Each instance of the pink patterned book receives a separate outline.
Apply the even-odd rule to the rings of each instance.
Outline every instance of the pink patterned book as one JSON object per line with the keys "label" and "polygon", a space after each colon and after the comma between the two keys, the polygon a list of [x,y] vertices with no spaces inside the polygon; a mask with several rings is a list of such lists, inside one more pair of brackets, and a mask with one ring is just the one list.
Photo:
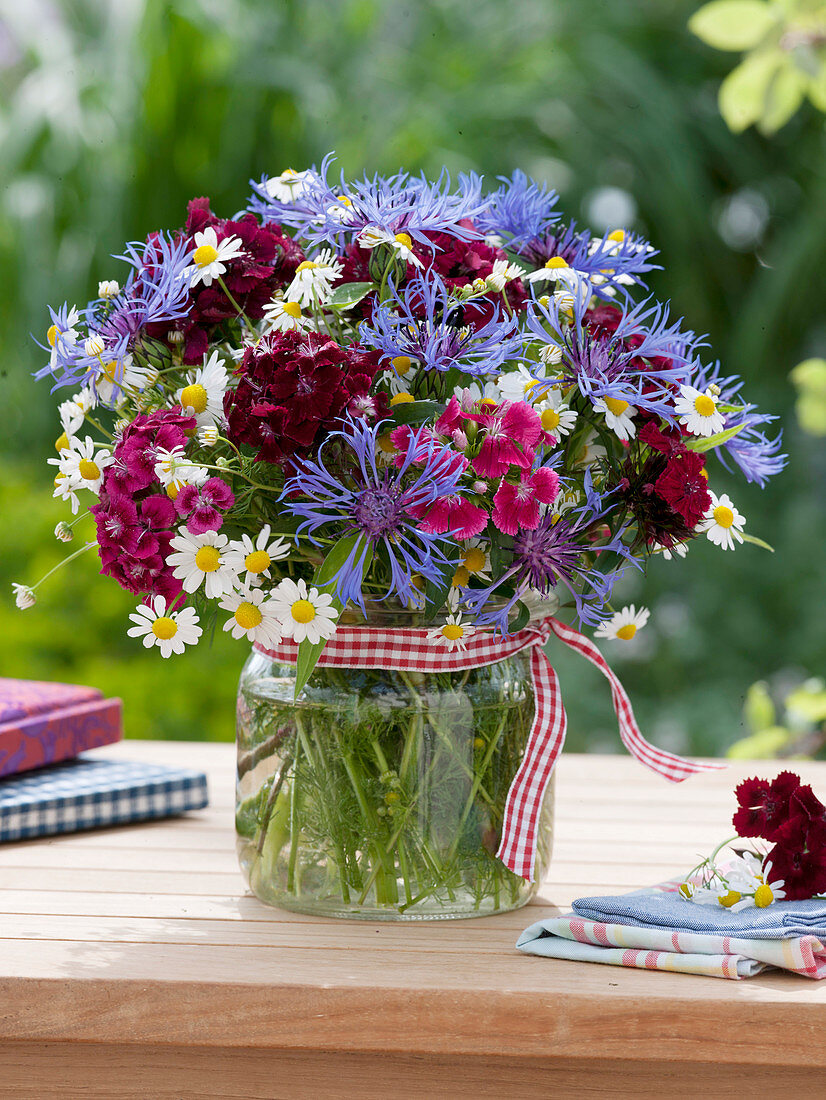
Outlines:
{"label": "pink patterned book", "polygon": [[100,691],[88,687],[57,683],[0,678],[0,778],[74,758],[81,752],[120,740],[122,736],[121,703],[119,699],[105,699]]}

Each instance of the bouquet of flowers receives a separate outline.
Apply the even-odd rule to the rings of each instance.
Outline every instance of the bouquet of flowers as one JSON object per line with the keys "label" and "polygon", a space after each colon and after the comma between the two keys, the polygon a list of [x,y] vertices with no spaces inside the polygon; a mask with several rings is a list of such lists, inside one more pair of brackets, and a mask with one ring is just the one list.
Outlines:
{"label": "bouquet of flowers", "polygon": [[[561,219],[555,194],[518,171],[485,192],[479,176],[333,178],[331,155],[317,167],[255,182],[246,211],[228,220],[213,213],[206,197],[191,200],[185,225],[126,246],[124,285],[107,279],[86,307],[52,309],[41,374],[76,392],[61,404],[54,493],[78,512],[91,499],[102,571],[139,598],[128,633],[167,657],[195,644],[215,621],[269,660],[243,676],[239,709],[239,831],[244,865],[254,889],[270,901],[318,896],[332,912],[372,903],[402,912],[442,904],[453,916],[527,901],[523,878],[535,878],[542,798],[565,733],[553,670],[537,648],[552,630],[609,675],[625,744],[672,780],[700,769],[643,742],[624,694],[591,641],[551,616],[560,606],[602,638],[628,641],[646,623],[648,610],[611,604],[615,582],[654,555],[681,558],[698,536],[727,551],[754,539],[731,498],[715,491],[706,466],[711,453],[761,485],[785,463],[765,415],[741,395],[741,382],[704,357],[704,343],[644,290],[656,251],[623,227],[598,237]],[[19,606],[34,602],[33,588],[17,585]],[[73,523],[63,522],[55,535],[69,542]]]}
{"label": "bouquet of flowers", "polygon": [[[76,391],[61,406],[54,495],[95,515],[101,571],[140,598],[129,633],[168,656],[196,643],[216,613],[233,636],[265,645],[286,637],[304,645],[306,675],[346,606],[367,614],[379,605],[421,609],[433,623],[432,644],[454,651],[479,629],[513,633],[553,599],[605,638],[627,640],[646,622],[648,610],[611,607],[612,588],[627,567],[642,568],[651,554],[681,558],[698,535],[727,550],[754,539],[730,497],[716,493],[706,465],[710,453],[761,485],[784,465],[779,441],[763,434],[769,417],[741,396],[741,381],[703,358],[703,342],[645,293],[645,275],[655,267],[653,246],[621,227],[600,237],[561,221],[556,195],[518,171],[487,193],[476,175],[431,180],[402,173],[356,180],[330,179],[332,154],[318,167],[256,182],[246,212],[228,220],[215,215],[205,197],[190,201],[185,226],[125,246],[126,281],[104,280],[87,306],[52,309],[42,375]],[[15,585],[18,605],[31,606],[34,588]],[[71,540],[72,523],[60,523],[56,537]]]}

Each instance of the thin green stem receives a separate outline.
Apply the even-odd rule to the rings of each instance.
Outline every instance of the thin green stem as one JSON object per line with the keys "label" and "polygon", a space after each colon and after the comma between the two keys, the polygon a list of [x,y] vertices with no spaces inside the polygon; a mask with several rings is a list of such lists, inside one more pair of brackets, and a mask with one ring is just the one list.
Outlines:
{"label": "thin green stem", "polygon": [[97,541],[88,541],[84,545],[62,560],[39,579],[32,587],[33,592],[48,579],[52,575],[60,569],[83,554],[89,549],[97,546]]}

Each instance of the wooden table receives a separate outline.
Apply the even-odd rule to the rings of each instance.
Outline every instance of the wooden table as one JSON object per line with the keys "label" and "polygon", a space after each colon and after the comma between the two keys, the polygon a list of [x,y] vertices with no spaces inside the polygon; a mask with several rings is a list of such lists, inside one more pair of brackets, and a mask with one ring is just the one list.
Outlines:
{"label": "wooden table", "polygon": [[[739,982],[526,957],[513,949],[520,929],[581,895],[636,888],[687,868],[728,834],[733,783],[745,774],[777,772],[774,764],[741,766],[672,787],[626,757],[566,756],[559,764],[557,834],[551,872],[534,904],[520,912],[474,920],[396,925],[312,919],[269,908],[247,894],[235,860],[233,829],[233,749],[231,745],[128,742],[103,752],[109,756],[202,766],[209,774],[212,808],[174,820],[0,846],[0,1097],[180,1098],[459,1097],[663,1097],[707,1091],[710,1096],[826,1096],[826,985],[778,972]],[[826,764],[801,764],[802,775],[826,793]]]}

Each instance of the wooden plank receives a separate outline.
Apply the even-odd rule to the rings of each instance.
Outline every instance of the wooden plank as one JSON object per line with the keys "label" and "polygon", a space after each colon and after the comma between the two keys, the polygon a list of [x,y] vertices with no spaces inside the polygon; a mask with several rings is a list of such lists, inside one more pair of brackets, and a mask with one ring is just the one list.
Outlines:
{"label": "wooden plank", "polygon": [[[315,1100],[358,1096],[362,1100],[385,1100],[389,1097],[447,1097],[458,1100],[517,1097],[521,1100],[546,1100],[551,1096],[633,1100],[685,1094],[687,1084],[709,1069],[698,1064],[612,1060],[584,1066],[576,1060],[556,1058],[455,1057],[420,1055],[220,1049],[202,1050],[167,1045],[139,1048],[93,1043],[80,1046],[52,1043],[12,1044],[0,1046],[0,1096],[15,1100],[42,1100],[43,1095],[82,1096],[88,1100],[205,1100]],[[769,1083],[763,1066],[717,1064],[711,1071],[715,1100],[741,1100],[744,1096],[765,1094],[770,1089],[775,1098],[821,1096],[823,1084],[819,1069],[782,1067]]]}

